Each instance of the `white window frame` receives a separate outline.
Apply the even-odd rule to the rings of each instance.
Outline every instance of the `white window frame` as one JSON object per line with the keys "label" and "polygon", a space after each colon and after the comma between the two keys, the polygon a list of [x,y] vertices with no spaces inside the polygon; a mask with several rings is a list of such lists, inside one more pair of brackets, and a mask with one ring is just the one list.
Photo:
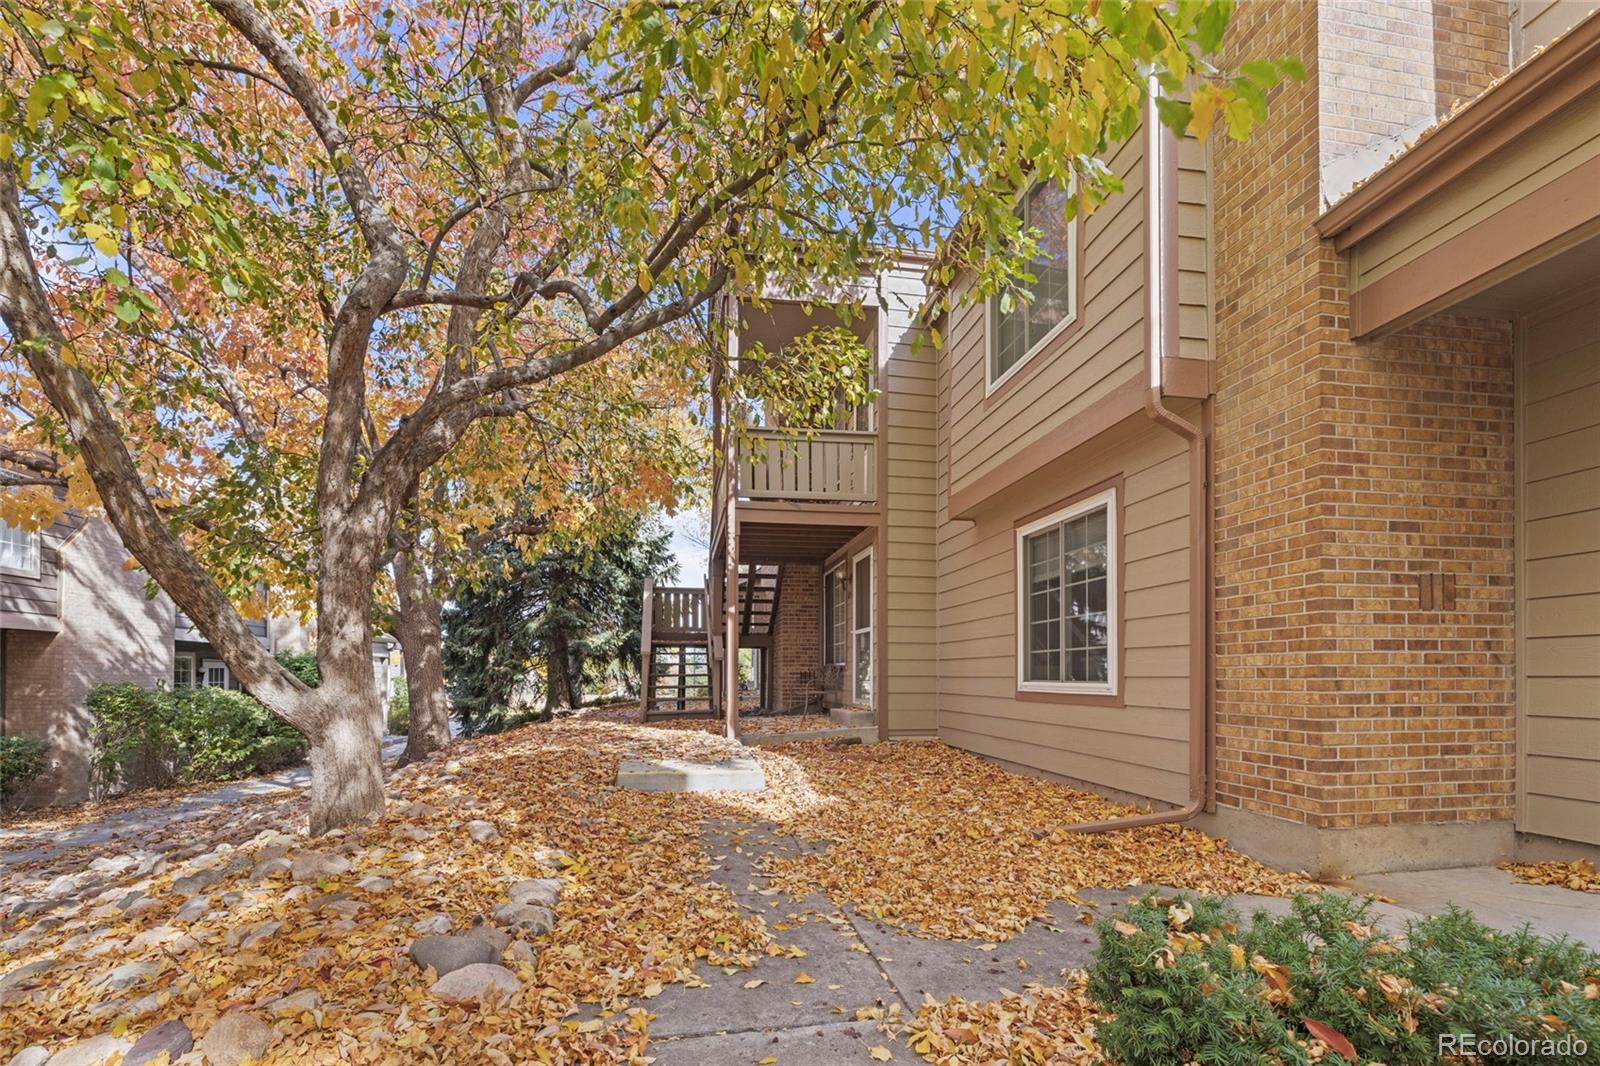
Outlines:
{"label": "white window frame", "polygon": [[[1058,336],[1077,322],[1079,314],[1081,279],[1078,268],[1079,216],[1075,216],[1069,223],[1067,257],[1069,272],[1070,313],[1044,336],[1032,344],[1014,364],[998,376],[994,376],[996,331],[994,318],[999,312],[1000,293],[990,297],[983,303],[985,345],[984,362],[985,366],[986,396],[991,395],[1028,364]],[[1017,208],[1022,209],[1037,186],[1028,187],[1017,199]],[[1069,196],[1074,187],[1069,185]],[[1017,308],[1023,308],[1019,301]]]}
{"label": "white window frame", "polygon": [[175,654],[174,659],[175,669],[174,667],[173,687],[175,691],[179,689],[176,678],[176,662],[185,661],[189,664],[189,680],[187,685],[182,687],[192,689],[197,687],[197,671],[198,667],[197,656],[192,653],[180,652]]}
{"label": "white window frame", "polygon": [[0,521],[0,526],[8,533],[18,533],[25,536],[29,545],[32,560],[31,565],[23,567],[0,566],[0,573],[37,578],[41,573],[42,544],[39,530],[28,530]]}
{"label": "white window frame", "polygon": [[[226,689],[232,688],[232,676],[227,664],[219,659],[206,659],[201,662],[200,672],[197,676],[197,687],[220,687]],[[220,668],[223,674],[223,684],[219,686],[211,685],[207,679],[213,667]]]}
{"label": "white window frame", "polygon": [[[848,678],[848,690],[852,704],[875,706],[874,692],[876,688],[876,636],[874,625],[876,598],[877,567],[872,545],[850,557],[849,605]],[[860,620],[856,616],[858,565],[863,557],[869,560],[868,608],[865,626],[859,624]],[[868,635],[868,689],[864,701],[856,686],[858,659],[856,651],[857,637],[863,633]]]}
{"label": "white window frame", "polygon": [[[848,664],[851,636],[849,622],[850,599],[848,588],[847,561],[843,560],[824,573],[823,582],[823,665],[828,666],[838,666],[842,671]],[[836,662],[831,657],[833,653],[834,619],[826,608],[830,606],[830,589],[836,580],[839,612],[839,658]]]}
{"label": "white window frame", "polygon": [[[1110,488],[1072,503],[1046,516],[1018,528],[1015,534],[1014,568],[1016,573],[1015,634],[1017,691],[1105,696],[1117,696],[1119,689],[1120,632],[1119,601],[1121,586],[1120,563],[1120,542],[1116,487]],[[1026,629],[1027,575],[1025,544],[1028,537],[1102,507],[1106,510],[1107,562],[1107,592],[1106,615],[1107,637],[1107,682],[1026,681],[1027,633]]]}

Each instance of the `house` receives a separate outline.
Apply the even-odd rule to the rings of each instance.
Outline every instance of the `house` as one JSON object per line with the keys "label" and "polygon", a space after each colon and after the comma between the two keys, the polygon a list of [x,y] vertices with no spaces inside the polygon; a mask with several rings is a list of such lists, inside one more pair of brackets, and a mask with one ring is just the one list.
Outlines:
{"label": "house", "polygon": [[[755,649],[763,706],[868,708],[880,739],[935,737],[1003,763],[1139,802],[1154,822],[1187,819],[1272,862],[1327,874],[1465,864],[1518,856],[1600,854],[1600,21],[1578,0],[1241,3],[1222,62],[1292,54],[1310,74],[1273,90],[1270,119],[1248,140],[1176,138],[1150,121],[1109,158],[1126,189],[1089,216],[1061,224],[1057,188],[1034,188],[1018,207],[1043,235],[1033,302],[1011,310],[969,298],[969,278],[928,292],[925,257],[910,255],[862,286],[886,297],[855,329],[877,354],[878,402],[807,438],[757,425],[742,447],[728,423],[749,413],[716,411],[712,560],[705,590],[674,590],[663,656],[695,661],[736,731],[735,651]],[[771,351],[835,314],[813,293],[802,301],[725,301],[731,354],[758,341]],[[646,685],[646,714],[677,710]]]}
{"label": "house", "polygon": [[[128,566],[128,553],[109,521],[68,512],[43,530],[29,531],[0,522],[0,735],[35,736],[50,743],[49,767],[23,800],[30,805],[69,803],[89,798],[92,792],[90,722],[85,700],[90,689],[101,682],[132,682],[145,687],[205,685],[240,688],[205,639],[164,593],[149,596],[145,572]],[[310,632],[293,619],[273,616],[249,624],[268,651],[302,652],[310,647]],[[374,675],[385,714],[403,670],[396,639],[380,634],[373,642]]]}

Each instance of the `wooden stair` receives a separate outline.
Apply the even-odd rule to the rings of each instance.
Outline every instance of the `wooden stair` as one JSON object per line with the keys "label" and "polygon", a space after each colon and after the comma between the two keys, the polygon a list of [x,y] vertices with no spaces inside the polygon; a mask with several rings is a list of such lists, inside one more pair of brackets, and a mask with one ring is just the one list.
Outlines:
{"label": "wooden stair", "polygon": [[741,606],[741,632],[743,636],[768,636],[772,634],[776,617],[780,579],[780,567],[775,564],[745,564],[740,566],[739,591]]}
{"label": "wooden stair", "polygon": [[648,689],[645,709],[646,717],[703,716],[711,713],[710,660],[707,644],[680,643],[652,645]]}

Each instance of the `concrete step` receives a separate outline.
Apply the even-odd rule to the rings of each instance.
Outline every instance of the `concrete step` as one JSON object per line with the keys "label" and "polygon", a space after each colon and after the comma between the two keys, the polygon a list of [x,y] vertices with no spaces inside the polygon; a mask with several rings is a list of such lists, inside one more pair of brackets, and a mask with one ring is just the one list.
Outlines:
{"label": "concrete step", "polygon": [[642,791],[667,792],[684,792],[725,791],[754,792],[764,790],[766,782],[760,764],[750,758],[731,758],[715,763],[703,763],[677,759],[621,760],[617,775],[617,786]]}
{"label": "concrete step", "polygon": [[875,711],[869,708],[844,707],[830,709],[829,714],[830,719],[837,725],[844,727],[871,727],[876,728],[877,720]]}

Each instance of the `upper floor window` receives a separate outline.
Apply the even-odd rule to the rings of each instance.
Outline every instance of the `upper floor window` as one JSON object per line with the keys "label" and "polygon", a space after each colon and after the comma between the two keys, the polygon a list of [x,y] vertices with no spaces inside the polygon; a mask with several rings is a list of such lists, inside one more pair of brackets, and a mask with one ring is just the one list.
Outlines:
{"label": "upper floor window", "polygon": [[40,573],[40,536],[38,531],[20,529],[0,520],[0,569],[35,576]]}
{"label": "upper floor window", "polygon": [[1117,673],[1116,620],[1117,582],[1115,488],[1074,504],[1017,530],[1018,590],[1018,681],[1022,690],[1115,694]]}
{"label": "upper floor window", "polygon": [[1063,217],[1070,191],[1050,182],[1036,186],[1022,198],[1018,211],[1025,228],[1038,234],[1037,250],[1025,269],[1035,280],[1027,285],[1030,292],[991,297],[988,308],[989,321],[988,388],[991,392],[1077,318],[1077,223]]}

